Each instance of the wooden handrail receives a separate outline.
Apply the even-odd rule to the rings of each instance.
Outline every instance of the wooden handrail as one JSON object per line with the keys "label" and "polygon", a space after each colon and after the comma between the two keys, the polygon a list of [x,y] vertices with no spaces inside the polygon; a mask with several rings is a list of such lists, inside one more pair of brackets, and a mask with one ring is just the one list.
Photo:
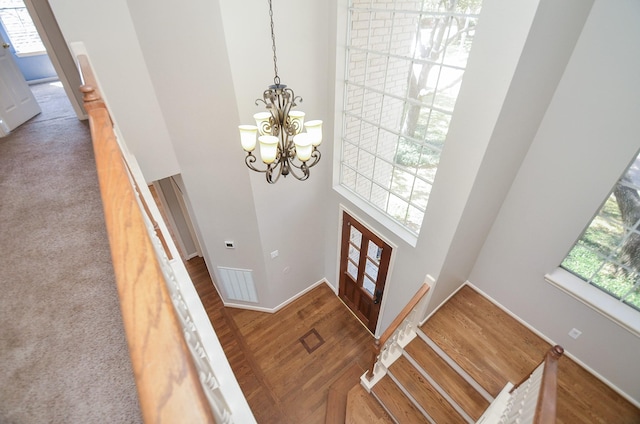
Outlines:
{"label": "wooden handrail", "polygon": [[545,356],[543,373],[540,394],[538,398],[534,420],[534,424],[550,424],[555,423],[556,419],[557,387],[558,365],[558,361],[564,352],[562,346],[556,345],[549,350]]}
{"label": "wooden handrail", "polygon": [[[541,379],[540,388],[537,398],[535,413],[533,420],[533,424],[554,424],[556,420],[557,386],[558,366],[558,361],[565,351],[561,346],[555,345],[548,350],[543,359],[534,369],[535,370],[541,365],[543,365],[543,371]],[[515,391],[530,378],[530,374],[524,377],[520,382],[511,389],[510,394]]]}
{"label": "wooden handrail", "polygon": [[151,241],[114,132],[110,115],[98,91],[94,76],[86,56],[80,55],[78,59],[84,79],[83,91],[85,108],[88,112],[107,229],[123,319],[140,402],[142,416],[145,422],[165,422],[211,423],[215,422],[178,320],[159,264]]}
{"label": "wooden handrail", "polygon": [[429,284],[424,283],[418,290],[390,325],[385,331],[380,338],[376,339],[372,348],[372,359],[371,364],[367,373],[367,378],[371,379],[374,372],[374,367],[380,352],[381,348],[388,340],[409,315],[427,293],[430,288]]}

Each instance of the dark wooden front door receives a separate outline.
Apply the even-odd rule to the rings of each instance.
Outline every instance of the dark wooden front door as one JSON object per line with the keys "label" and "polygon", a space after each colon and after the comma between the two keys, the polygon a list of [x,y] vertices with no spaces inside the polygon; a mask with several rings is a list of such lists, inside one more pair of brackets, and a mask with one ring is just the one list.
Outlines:
{"label": "dark wooden front door", "polygon": [[339,296],[344,302],[373,334],[376,327],[391,255],[392,248],[376,235],[345,212],[343,212],[340,265]]}

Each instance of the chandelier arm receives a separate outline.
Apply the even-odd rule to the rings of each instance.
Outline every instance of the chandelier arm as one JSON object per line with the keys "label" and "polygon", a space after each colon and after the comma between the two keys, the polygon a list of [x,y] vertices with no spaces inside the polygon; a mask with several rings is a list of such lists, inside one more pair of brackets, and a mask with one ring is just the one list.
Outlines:
{"label": "chandelier arm", "polygon": [[[277,182],[282,174],[283,168],[281,159],[267,166],[266,175],[265,174],[266,180],[269,184],[273,184]],[[274,172],[277,168],[277,172],[278,171],[276,176],[274,180],[273,176]]]}
{"label": "chandelier arm", "polygon": [[321,155],[319,150],[317,150],[314,146],[314,149],[311,154],[311,158],[313,158],[314,159],[310,162],[309,160],[298,165],[291,159],[290,162],[292,167],[303,170],[303,168],[309,169],[310,168],[314,166],[320,161]]}
{"label": "chandelier arm", "polygon": [[319,162],[321,158],[321,154],[319,150],[317,150],[317,147],[314,147],[312,152],[311,156],[313,159],[313,160],[310,164],[308,160],[307,162],[307,166],[310,168],[314,166]]}
{"label": "chandelier arm", "polygon": [[247,156],[245,158],[245,163],[248,167],[254,171],[259,172],[266,172],[266,169],[264,170],[257,168],[253,165],[256,161],[257,160],[255,156],[251,152],[247,152]]}
{"label": "chandelier arm", "polygon": [[[307,180],[310,174],[309,171],[309,166],[304,162],[303,162],[299,165],[298,165],[294,162],[294,158],[289,161],[290,168],[289,170],[291,175],[292,175],[297,179],[301,181]],[[299,175],[296,171],[296,169],[302,171],[302,175]]]}
{"label": "chandelier arm", "polygon": [[[303,181],[308,179],[310,175],[310,173],[308,167],[305,162],[300,165],[301,166],[296,166],[292,161],[291,164],[292,166],[290,174],[294,176],[297,180]],[[298,175],[296,171],[294,171],[294,169],[298,169],[302,171],[302,176]]]}

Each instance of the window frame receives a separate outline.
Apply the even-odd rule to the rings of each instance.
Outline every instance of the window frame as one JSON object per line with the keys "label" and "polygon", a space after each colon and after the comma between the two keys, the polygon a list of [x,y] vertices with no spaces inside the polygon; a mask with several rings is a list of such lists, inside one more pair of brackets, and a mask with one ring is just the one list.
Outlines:
{"label": "window frame", "polygon": [[18,15],[22,10],[31,24],[30,31],[22,31],[21,34],[35,34],[38,40],[37,44],[39,49],[23,49],[24,45],[32,45],[29,43],[22,43],[21,41],[14,38],[17,34],[11,27],[6,27],[4,23],[0,23],[3,27],[9,39],[6,41],[10,43],[15,51],[15,55],[20,58],[24,57],[37,56],[47,54],[46,48],[40,37],[40,36],[27,8],[23,1],[21,1],[22,6],[11,6],[4,7],[0,6],[0,10],[13,10]]}
{"label": "window frame", "polygon": [[558,267],[553,271],[545,275],[545,281],[609,319],[636,336],[640,337],[640,316],[638,311],[600,289],[590,284],[581,278],[562,268]]}
{"label": "window frame", "polygon": [[565,254],[557,268],[544,276],[546,282],[554,286],[615,323],[636,336],[640,338],[640,311],[599,287],[566,269],[561,265],[582,238],[587,230],[600,213],[603,207],[614,191],[617,185],[635,163],[640,160],[640,151],[635,151],[632,159],[626,165],[607,194],[604,200]]}
{"label": "window frame", "polygon": [[[344,96],[348,55],[347,43],[350,31],[348,24],[349,20],[349,0],[338,0],[336,25],[337,33],[335,75],[335,101],[334,139],[341,141],[333,143],[332,187],[334,191],[367,214],[382,225],[392,233],[407,243],[412,247],[416,247],[419,237],[399,223],[377,209],[342,185],[340,180],[342,149],[343,118],[345,107],[345,100]],[[390,241],[385,239],[386,243]]]}
{"label": "window frame", "polygon": [[[347,0],[339,0],[337,7],[337,41],[335,85],[335,107],[336,112],[334,124],[335,141],[333,150],[334,160],[332,186],[337,193],[364,211],[394,234],[413,247],[417,246],[420,230],[416,231],[397,220],[386,211],[380,209],[370,201],[360,196],[356,191],[342,184],[344,122],[347,108],[345,94],[347,86],[347,74],[349,55],[349,50],[354,50],[350,45],[351,30],[350,25],[351,2]],[[420,209],[422,213],[422,223],[426,215],[427,206],[422,210],[411,199],[407,200],[388,189],[388,196],[397,196],[407,202],[410,207]],[[446,68],[458,68],[462,71],[466,71],[466,65],[462,67],[452,64],[445,64]],[[468,15],[473,19],[480,18],[480,13]],[[438,112],[440,108],[432,104],[431,109]],[[451,117],[456,112],[453,110],[445,113]],[[414,175],[415,178],[423,180],[425,176]],[[437,62],[441,67],[445,61],[441,59]],[[412,138],[400,134],[399,137],[408,139]],[[375,128],[384,128],[379,122]],[[421,141],[425,146],[429,144],[427,140]],[[428,182],[433,188],[434,181]],[[422,60],[414,58],[414,63]],[[399,164],[397,169],[404,169]],[[405,98],[405,103],[409,100]]]}

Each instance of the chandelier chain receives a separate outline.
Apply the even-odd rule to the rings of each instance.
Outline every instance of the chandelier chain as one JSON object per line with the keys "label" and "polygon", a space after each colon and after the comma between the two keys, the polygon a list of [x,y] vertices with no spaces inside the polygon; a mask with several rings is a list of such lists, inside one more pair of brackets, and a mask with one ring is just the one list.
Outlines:
{"label": "chandelier chain", "polygon": [[271,32],[272,44],[273,57],[274,67],[274,85],[280,85],[280,79],[278,75],[277,59],[276,52],[276,46],[274,28],[273,14],[272,5],[272,0],[268,0],[269,5],[270,27]]}

